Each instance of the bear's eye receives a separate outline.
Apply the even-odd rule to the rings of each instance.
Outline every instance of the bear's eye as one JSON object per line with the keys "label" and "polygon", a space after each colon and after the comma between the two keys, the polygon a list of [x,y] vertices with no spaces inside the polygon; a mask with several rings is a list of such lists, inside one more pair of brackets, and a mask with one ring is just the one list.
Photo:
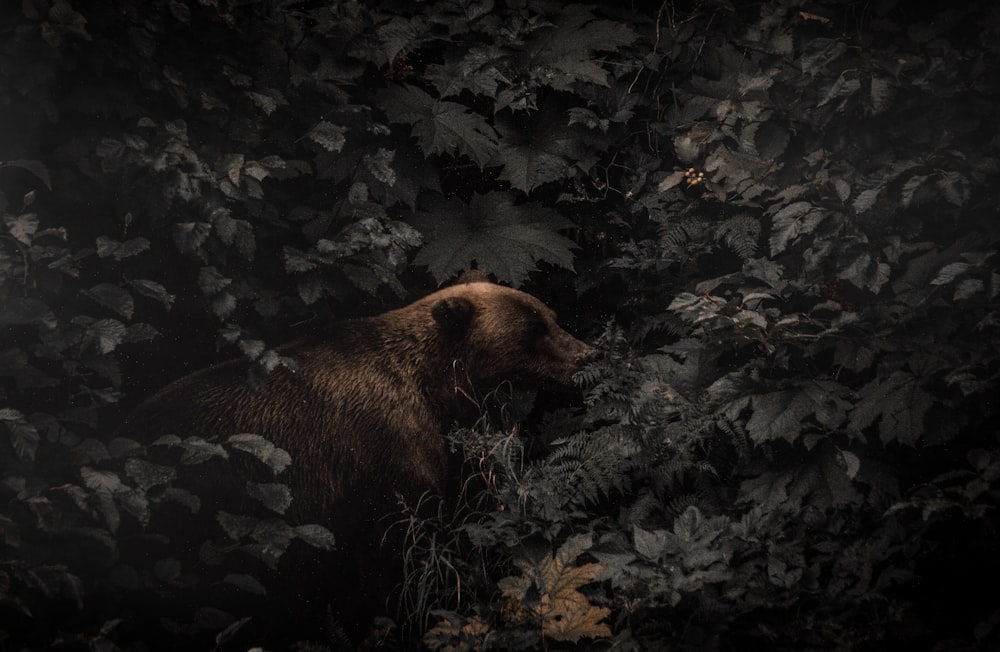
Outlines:
{"label": "bear's eye", "polygon": [[535,320],[531,325],[530,330],[532,335],[536,337],[542,336],[548,333],[548,324],[541,320]]}

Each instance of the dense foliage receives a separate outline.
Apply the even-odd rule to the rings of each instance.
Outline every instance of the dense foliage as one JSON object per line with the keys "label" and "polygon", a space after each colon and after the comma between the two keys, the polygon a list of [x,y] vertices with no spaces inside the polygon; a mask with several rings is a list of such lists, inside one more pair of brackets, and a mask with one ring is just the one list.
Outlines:
{"label": "dense foliage", "polygon": [[[442,0],[423,2],[172,0],[25,0],[0,7],[0,580],[0,637],[4,648],[74,646],[105,650],[184,641],[201,631],[223,646],[248,622],[240,615],[195,602],[151,631],[133,624],[125,596],[165,594],[207,582],[215,556],[248,554],[270,565],[296,536],[324,549],[336,544],[322,528],[289,525],[280,518],[292,498],[280,480],[288,455],[251,433],[218,444],[177,436],[158,444],[177,453],[172,464],[153,463],[144,446],[112,436],[121,414],[156,387],[208,361],[243,355],[255,363],[251,382],[288,363],[273,347],[326,321],[400,305],[472,266],[544,298],[575,332],[601,344],[604,355],[580,376],[585,404],[546,413],[546,397],[525,397],[451,437],[470,477],[460,501],[443,502],[436,516],[403,515],[412,537],[396,643],[439,650],[504,649],[977,649],[1000,645],[1000,605],[989,601],[1000,581],[1000,443],[998,439],[1000,172],[1000,10],[988,2],[919,7],[911,3],[784,0],[745,6],[723,0],[597,6],[532,0]],[[275,518],[219,514],[221,547],[205,547],[198,568],[175,558],[129,561],[122,547],[165,502],[198,510],[199,497],[179,480],[181,467],[248,453],[271,465],[277,481],[246,488]],[[252,574],[230,573],[220,580],[236,591],[265,600],[267,588]]]}

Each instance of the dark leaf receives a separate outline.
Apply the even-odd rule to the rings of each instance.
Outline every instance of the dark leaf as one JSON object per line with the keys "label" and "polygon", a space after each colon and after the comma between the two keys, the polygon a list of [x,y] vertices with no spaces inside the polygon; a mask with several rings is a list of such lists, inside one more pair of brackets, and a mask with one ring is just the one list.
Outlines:
{"label": "dark leaf", "polygon": [[54,314],[47,304],[37,299],[24,297],[15,297],[9,299],[0,310],[0,325],[24,325],[37,324],[49,329],[55,328],[58,322]]}
{"label": "dark leaf", "polygon": [[1,408],[0,413],[0,421],[6,428],[9,433],[11,444],[20,459],[27,460],[34,460],[39,445],[40,437],[38,432],[34,425],[29,422],[21,412],[10,408]]}
{"label": "dark leaf", "polygon": [[158,301],[168,310],[172,307],[175,295],[168,293],[163,285],[154,281],[142,279],[134,279],[127,281],[129,285],[140,294]]}
{"label": "dark leaf", "polygon": [[261,483],[247,482],[245,488],[247,496],[258,501],[268,509],[279,514],[284,514],[292,502],[292,496],[290,490],[286,485],[278,483]]}
{"label": "dark leaf", "polygon": [[269,466],[275,474],[281,473],[292,461],[286,450],[277,447],[272,443],[259,435],[246,433],[231,436],[227,441],[232,448],[250,453]]}
{"label": "dark leaf", "polygon": [[335,541],[333,533],[321,526],[316,524],[299,525],[295,529],[295,535],[302,540],[312,546],[320,549],[329,551],[335,549]]}
{"label": "dark leaf", "polygon": [[573,224],[555,212],[533,203],[515,206],[510,196],[503,193],[491,193],[487,195],[476,195],[468,207],[457,200],[437,200],[430,205],[431,212],[420,214],[415,221],[427,241],[414,260],[415,264],[426,265],[439,283],[470,267],[474,261],[480,270],[509,282],[516,287],[521,285],[540,260],[572,270],[574,242],[558,233],[559,229],[573,228]]}
{"label": "dark leaf", "polygon": [[134,311],[134,301],[130,293],[117,285],[110,283],[100,283],[85,291],[84,294],[104,306],[116,312],[126,319],[130,319]]}

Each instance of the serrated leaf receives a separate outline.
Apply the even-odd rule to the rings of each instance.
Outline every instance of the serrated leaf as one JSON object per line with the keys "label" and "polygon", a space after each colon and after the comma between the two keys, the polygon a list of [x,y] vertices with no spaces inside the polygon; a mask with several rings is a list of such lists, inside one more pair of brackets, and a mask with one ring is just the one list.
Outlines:
{"label": "serrated leaf", "polygon": [[245,95],[260,109],[269,116],[281,106],[285,106],[289,103],[277,89],[267,89],[267,92],[245,91]]}
{"label": "serrated leaf", "polygon": [[548,110],[543,110],[531,130],[524,130],[510,119],[502,117],[497,119],[497,130],[501,137],[499,153],[493,164],[500,164],[504,166],[498,178],[510,182],[513,187],[528,193],[541,184],[564,179],[573,175],[575,169],[588,169],[593,162],[592,157],[598,143],[593,136],[582,142],[580,130],[563,124],[560,116],[551,115]]}
{"label": "serrated leaf", "polygon": [[809,202],[799,201],[784,207],[773,216],[770,240],[771,254],[775,255],[783,251],[800,236],[812,232],[822,221],[826,216],[825,212],[815,207]]}
{"label": "serrated leaf", "polygon": [[904,184],[901,193],[901,197],[903,206],[908,208],[909,207],[918,188],[928,179],[928,175],[915,175],[907,180]]}
{"label": "serrated leaf", "polygon": [[34,460],[40,440],[40,436],[34,425],[30,423],[22,413],[12,408],[2,408],[0,412],[0,421],[6,428],[9,434],[12,446],[20,459],[28,461]]}
{"label": "serrated leaf", "polygon": [[183,451],[180,458],[181,463],[191,465],[199,464],[215,457],[228,458],[228,454],[221,445],[209,442],[199,437],[190,437],[179,443]]}
{"label": "serrated leaf", "polygon": [[891,98],[891,88],[888,80],[878,77],[872,77],[870,90],[873,112],[875,115],[883,112],[889,107]]}
{"label": "serrated leaf", "polygon": [[[524,571],[523,577],[509,577],[501,579],[498,585],[505,598],[519,609],[529,611],[533,620],[539,624],[543,635],[554,640],[576,642],[581,638],[605,638],[611,635],[610,627],[602,622],[612,611],[607,608],[594,606],[579,589],[585,585],[595,581],[602,569],[599,563],[588,563],[577,566],[574,562],[580,553],[579,546],[574,542],[569,542],[552,556],[546,555],[537,564],[517,559],[515,563]],[[528,598],[533,586],[540,596],[537,602]]]}
{"label": "serrated leaf", "polygon": [[878,294],[883,286],[888,282],[890,274],[890,267],[885,263],[879,262],[867,253],[863,253],[851,265],[838,273],[837,277],[849,281],[860,289],[870,289],[873,293]]}
{"label": "serrated leaf", "polygon": [[123,486],[119,476],[115,473],[111,471],[103,471],[87,466],[83,466],[80,470],[80,474],[85,486],[94,491],[103,491],[111,493],[119,491]]}
{"label": "serrated leaf", "polygon": [[940,269],[930,282],[931,285],[944,285],[953,282],[958,277],[974,268],[968,263],[960,262],[956,262],[946,265]]}
{"label": "serrated leaf", "polygon": [[502,76],[496,67],[498,62],[502,61],[504,54],[499,47],[487,45],[469,50],[460,58],[455,58],[446,51],[444,64],[434,64],[427,66],[426,76],[442,98],[459,95],[466,91],[496,99],[499,80]]}
{"label": "serrated leaf", "polygon": [[554,26],[537,29],[524,49],[528,56],[525,67],[535,81],[552,87],[557,90],[572,91],[574,82],[587,82],[604,86],[608,86],[608,73],[600,64],[594,55],[596,51],[614,52],[638,39],[638,34],[623,22],[595,19],[590,6],[570,4],[564,6]]}
{"label": "serrated leaf", "polygon": [[423,234],[426,242],[414,260],[415,264],[427,266],[438,282],[442,283],[453,275],[470,268],[474,261],[479,269],[517,287],[521,285],[540,260],[569,269],[573,269],[573,254],[574,242],[558,233],[559,229],[572,228],[573,224],[555,212],[533,203],[515,206],[511,197],[505,193],[494,192],[486,195],[476,195],[469,206],[455,199],[431,201],[429,212],[418,215],[414,222]]}
{"label": "serrated leaf", "polygon": [[114,253],[114,257],[118,260],[131,257],[150,249],[150,241],[143,237],[138,237],[127,240],[120,245]]}
{"label": "serrated leaf", "polygon": [[58,322],[54,314],[47,304],[40,300],[28,297],[14,297],[7,300],[0,310],[0,325],[24,325],[37,324],[49,329],[55,328]]}
{"label": "serrated leaf", "polygon": [[880,377],[876,378],[858,392],[859,400],[850,414],[850,425],[857,432],[876,424],[881,441],[885,444],[895,441],[912,446],[923,436],[924,428],[923,419],[933,403],[932,397],[921,388],[915,377],[906,372],[896,371],[887,378]]}
{"label": "serrated leaf", "polygon": [[154,281],[143,279],[133,279],[128,281],[129,286],[145,297],[151,298],[159,302],[168,310],[172,307],[175,295],[169,293],[163,285]]}
{"label": "serrated leaf", "polygon": [[246,495],[258,501],[268,509],[279,514],[284,514],[292,502],[292,496],[290,490],[286,485],[279,483],[261,483],[247,482],[245,486]]}
{"label": "serrated leaf", "polygon": [[843,466],[844,471],[848,478],[853,480],[857,475],[860,469],[861,462],[857,455],[848,451],[842,450],[838,450],[838,453]]}
{"label": "serrated leaf", "polygon": [[4,217],[4,222],[7,227],[9,234],[15,239],[25,245],[30,245],[34,234],[38,231],[39,219],[35,214],[28,213],[16,216],[10,215]]}
{"label": "serrated leaf", "polygon": [[808,42],[803,49],[803,54],[800,61],[803,73],[807,75],[814,76],[821,73],[827,65],[847,52],[848,48],[843,41],[825,38],[817,38]]}
{"label": "serrated leaf", "polygon": [[969,298],[985,290],[984,282],[979,279],[966,279],[958,284],[955,290],[953,297],[954,301],[961,301]]}
{"label": "serrated leaf", "polygon": [[413,134],[426,154],[441,154],[466,155],[482,167],[488,164],[495,156],[497,149],[497,135],[482,115],[469,112],[464,105],[444,100],[436,100],[422,90],[414,86],[395,86],[379,93],[379,100],[385,107],[386,113],[391,121],[413,124]]}
{"label": "serrated leaf", "polygon": [[665,554],[667,545],[667,532],[662,530],[647,531],[633,524],[633,539],[636,552],[649,561],[657,561]]}
{"label": "serrated leaf", "polygon": [[832,180],[833,185],[838,197],[841,201],[846,203],[851,194],[851,186],[847,181],[837,178]]}
{"label": "serrated leaf", "polygon": [[154,464],[138,458],[131,458],[126,460],[124,467],[127,475],[135,482],[136,486],[145,491],[152,487],[168,484],[176,478],[176,470],[172,467]]}
{"label": "serrated leaf", "polygon": [[126,319],[130,319],[134,312],[134,300],[129,292],[115,284],[105,282],[94,286],[82,293],[102,305],[116,312]]}
{"label": "serrated leaf", "polygon": [[295,529],[295,535],[304,542],[319,549],[328,551],[335,549],[335,539],[333,533],[325,527],[315,524],[298,525]]}
{"label": "serrated leaf", "polygon": [[961,173],[952,171],[944,174],[939,177],[934,185],[940,190],[947,201],[952,204],[959,207],[964,206],[969,199],[970,193],[968,179]]}
{"label": "serrated leaf", "polygon": [[379,45],[375,51],[382,56],[372,58],[374,62],[380,66],[394,65],[397,59],[419,46],[431,37],[428,31],[428,20],[422,15],[418,14],[410,18],[396,16],[376,28]]}
{"label": "serrated leaf", "polygon": [[835,99],[849,97],[861,89],[861,81],[855,78],[850,78],[840,75],[831,86],[823,98],[816,106],[821,107]]}
{"label": "serrated leaf", "polygon": [[248,616],[237,619],[230,623],[215,635],[215,641],[216,647],[222,647],[228,642],[237,634],[239,630],[252,620],[252,617]]}
{"label": "serrated leaf", "polygon": [[202,291],[205,295],[210,296],[217,294],[232,283],[232,279],[225,277],[213,266],[205,266],[200,269],[198,277],[198,283]]}
{"label": "serrated leaf", "polygon": [[853,205],[854,212],[863,213],[871,209],[875,203],[882,189],[881,186],[861,191],[854,200]]}
{"label": "serrated leaf", "polygon": [[174,224],[173,234],[174,242],[180,252],[184,253],[192,253],[198,250],[207,239],[211,231],[211,225],[204,222],[187,222]]}
{"label": "serrated leaf", "polygon": [[227,292],[223,292],[212,299],[212,311],[221,319],[225,319],[236,309],[237,303],[236,298],[231,294]]}
{"label": "serrated leaf", "polygon": [[346,141],[347,128],[332,124],[324,120],[322,120],[306,133],[308,138],[330,152],[337,153],[341,151]]}
{"label": "serrated leaf", "polygon": [[227,442],[232,448],[250,453],[270,467],[275,474],[279,474],[292,463],[291,457],[285,450],[277,447],[271,442],[258,434],[242,433],[230,437]]}
{"label": "serrated leaf", "polygon": [[88,326],[85,339],[87,343],[91,343],[95,345],[98,351],[105,354],[114,351],[124,340],[127,330],[124,324],[117,320],[113,319],[104,319],[95,321]]}
{"label": "serrated leaf", "polygon": [[[848,405],[840,396],[845,392],[838,384],[828,381],[816,381],[807,384],[765,394],[752,395],[749,403],[753,412],[745,427],[752,440],[758,443],[779,439],[784,439],[794,444],[801,436],[801,423],[804,419],[812,417],[829,429],[835,429],[846,421]],[[729,405],[724,411],[735,422],[746,403],[743,398]]]}
{"label": "serrated leaf", "polygon": [[662,180],[657,186],[657,192],[666,192],[678,185],[684,180],[686,173],[684,170],[679,170],[672,173]]}
{"label": "serrated leaf", "polygon": [[127,328],[123,340],[124,343],[134,343],[147,341],[153,339],[159,335],[159,331],[149,324],[144,322],[130,324]]}
{"label": "serrated leaf", "polygon": [[234,541],[240,541],[248,537],[253,531],[260,519],[253,517],[239,515],[221,510],[216,515],[216,519],[219,524],[227,536]]}

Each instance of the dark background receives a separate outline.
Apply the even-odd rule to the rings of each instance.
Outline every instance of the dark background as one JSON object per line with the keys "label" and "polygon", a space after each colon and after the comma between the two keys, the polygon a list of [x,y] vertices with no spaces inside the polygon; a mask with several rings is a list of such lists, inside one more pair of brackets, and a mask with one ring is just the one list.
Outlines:
{"label": "dark background", "polygon": [[[523,397],[504,414],[527,415],[516,438],[507,419],[453,435],[456,454],[480,481],[433,519],[412,520],[411,574],[393,644],[440,649],[596,647],[695,649],[987,649],[997,645],[998,357],[998,10],[990,3],[837,2],[568,4],[555,2],[82,2],[26,0],[0,8],[0,637],[5,648],[183,646],[193,637],[235,647],[242,614],[194,599],[155,634],[133,624],[165,596],[221,581],[196,560],[127,560],[122,533],[135,530],[181,480],[161,481],[140,463],[147,451],[112,437],[121,416],[160,385],[214,361],[243,356],[253,361],[252,383],[283,362],[273,347],[336,319],[382,312],[422,296],[472,267],[544,299],[573,333],[600,345],[606,356],[582,374],[580,396]],[[340,645],[336,622],[283,637]],[[221,582],[268,605],[265,587],[248,574]],[[263,534],[231,546],[251,560]]]}

